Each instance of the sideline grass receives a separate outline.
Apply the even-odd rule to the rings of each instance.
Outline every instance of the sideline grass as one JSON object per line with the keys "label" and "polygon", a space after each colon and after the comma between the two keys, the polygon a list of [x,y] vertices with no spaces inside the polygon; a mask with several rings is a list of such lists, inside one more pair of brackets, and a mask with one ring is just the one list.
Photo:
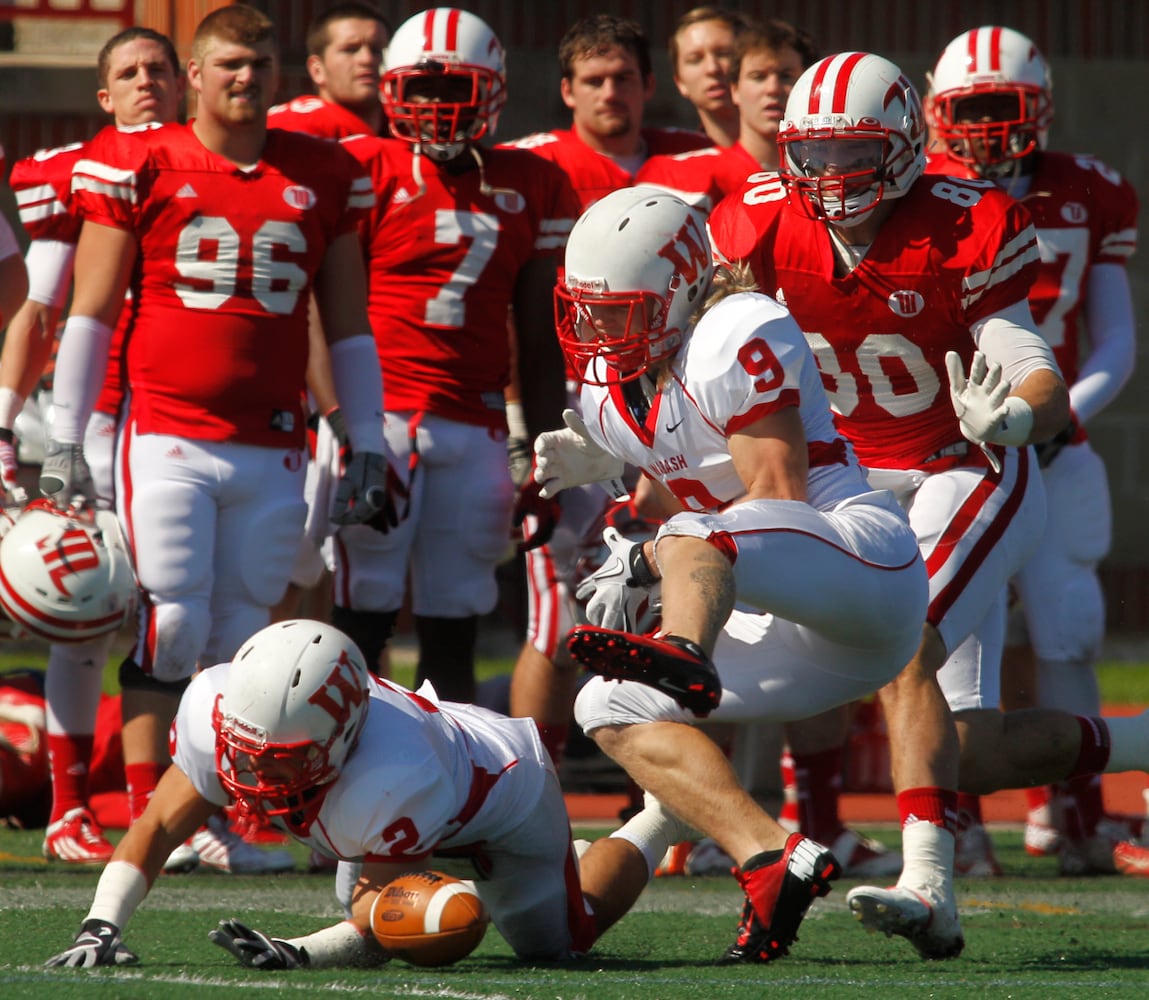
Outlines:
{"label": "sideline grass", "polygon": [[[1053,860],[1027,857],[1017,830],[994,829],[998,855],[1009,877],[960,882],[959,896],[967,942],[965,955],[948,963],[923,963],[905,941],[866,934],[845,910],[845,891],[856,882],[841,880],[828,898],[815,902],[792,955],[769,966],[721,966],[713,961],[732,940],[740,892],[731,878],[658,879],[645,891],[635,910],[610,931],[587,959],[564,966],[519,964],[493,929],[472,957],[446,970],[416,970],[399,963],[374,971],[258,973],[240,968],[229,955],[209,944],[206,935],[218,920],[234,916],[277,936],[305,933],[337,918],[330,876],[297,874],[253,878],[204,874],[163,877],[128,929],[127,944],[141,954],[143,964],[132,968],[89,971],[42,969],[44,958],[68,945],[89,902],[97,874],[48,866],[37,859],[40,832],[0,831],[0,917],[0,996],[6,998],[177,997],[193,987],[197,996],[284,997],[309,994],[448,998],[452,1000],[702,1000],[793,996],[834,998],[894,991],[933,997],[967,996],[971,989],[987,995],[1045,999],[1055,989],[1058,997],[1145,996],[1149,989],[1149,880],[1122,878],[1060,879]],[[891,830],[868,831],[890,841]],[[293,844],[301,869],[305,853]]]}

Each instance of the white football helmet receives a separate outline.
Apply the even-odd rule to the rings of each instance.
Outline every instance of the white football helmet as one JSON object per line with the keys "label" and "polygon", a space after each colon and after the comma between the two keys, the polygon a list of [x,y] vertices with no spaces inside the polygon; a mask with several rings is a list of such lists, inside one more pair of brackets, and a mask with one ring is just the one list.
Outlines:
{"label": "white football helmet", "polygon": [[495,132],[498,116],[506,100],[505,52],[496,35],[480,17],[458,8],[442,7],[426,10],[405,21],[392,36],[384,57],[384,70],[381,81],[382,99],[393,136],[414,144],[433,159],[442,162],[456,158],[469,144]]}
{"label": "white football helmet", "polygon": [[262,819],[286,814],[293,825],[308,826],[322,805],[324,788],[337,777],[362,728],[367,715],[369,695],[368,672],[362,653],[351,639],[333,626],[310,620],[287,620],[270,625],[253,635],[234,656],[227,682],[213,709],[213,724],[216,734],[216,769],[222,785],[235,799],[240,808]]}
{"label": "white football helmet", "polygon": [[850,51],[822,59],[802,73],[790,93],[778,137],[781,153],[780,174],[790,196],[797,196],[812,207],[818,217],[839,226],[854,226],[867,219],[882,200],[904,196],[925,168],[925,125],[920,98],[909,80],[895,64],[877,55]]}
{"label": "white football helmet", "polygon": [[9,617],[27,632],[56,643],[81,642],[118,630],[133,612],[138,591],[130,557],[114,512],[71,508],[64,512],[43,498],[30,503],[7,525],[0,540],[0,604]]}
{"label": "white football helmet", "polygon": [[654,364],[677,351],[709,289],[714,270],[704,215],[664,189],[645,184],[615,190],[591,206],[577,221],[567,243],[564,277],[555,290],[558,337],[569,362],[588,384],[602,385],[634,379]]}
{"label": "white football helmet", "polygon": [[964,33],[948,44],[929,78],[930,86],[928,109],[935,136],[945,144],[950,154],[985,176],[996,176],[1013,169],[1015,162],[1044,147],[1053,116],[1052,83],[1048,64],[1029,37],[1009,28],[987,25]]}

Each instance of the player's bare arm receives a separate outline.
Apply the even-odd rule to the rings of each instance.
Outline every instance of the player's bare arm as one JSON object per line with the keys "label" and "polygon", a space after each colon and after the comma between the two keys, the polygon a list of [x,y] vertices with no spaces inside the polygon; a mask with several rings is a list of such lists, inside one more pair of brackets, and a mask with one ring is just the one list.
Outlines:
{"label": "player's bare arm", "polygon": [[730,456],[747,492],[742,500],[773,499],[807,501],[808,453],[799,410],[796,406],[788,406],[755,422],[727,439]]}
{"label": "player's bare arm", "polygon": [[554,330],[553,292],[557,277],[557,259],[552,257],[534,257],[522,267],[516,283],[513,301],[516,356],[514,364],[518,373],[530,373],[526,378],[519,377],[520,401],[529,437],[533,439],[538,433],[563,426],[561,414],[566,396],[562,355]]}

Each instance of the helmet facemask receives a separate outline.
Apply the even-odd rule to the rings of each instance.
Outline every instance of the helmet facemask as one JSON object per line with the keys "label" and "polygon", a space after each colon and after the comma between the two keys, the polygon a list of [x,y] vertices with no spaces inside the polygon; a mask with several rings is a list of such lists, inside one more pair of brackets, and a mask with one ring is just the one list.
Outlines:
{"label": "helmet facemask", "polygon": [[866,220],[882,201],[889,164],[897,162],[896,144],[906,145],[903,136],[884,130],[868,133],[843,134],[832,128],[807,130],[799,135],[779,137],[788,168],[781,173],[789,193],[799,195],[812,206],[816,216],[835,225],[846,227],[857,225]]}
{"label": "helmet facemask", "polygon": [[383,78],[383,98],[392,134],[399,139],[418,145],[425,154],[439,163],[455,159],[468,146],[493,131],[506,97],[504,80],[486,67],[444,63],[429,60],[415,66],[403,67],[387,72]]}
{"label": "helmet facemask", "polygon": [[1022,85],[995,85],[948,92],[934,99],[932,109],[935,134],[944,143],[953,158],[967,165],[981,176],[992,179],[1014,173],[1019,161],[1024,161],[1044,145],[1044,132],[1041,126],[1047,96],[1041,89]]}

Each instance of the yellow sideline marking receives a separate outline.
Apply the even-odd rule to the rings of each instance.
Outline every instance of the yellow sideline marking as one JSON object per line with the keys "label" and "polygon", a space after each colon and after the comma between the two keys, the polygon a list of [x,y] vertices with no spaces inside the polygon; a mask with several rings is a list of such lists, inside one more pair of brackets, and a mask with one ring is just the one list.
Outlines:
{"label": "yellow sideline marking", "polygon": [[46,865],[47,861],[43,857],[33,856],[29,857],[14,855],[0,850],[0,862],[36,863],[34,864]]}
{"label": "yellow sideline marking", "polygon": [[1080,915],[1084,912],[1076,906],[1061,906],[1040,902],[1029,902],[1011,903],[970,898],[962,901],[962,908],[970,907],[1005,910],[1018,910],[1036,913],[1044,915]]}

